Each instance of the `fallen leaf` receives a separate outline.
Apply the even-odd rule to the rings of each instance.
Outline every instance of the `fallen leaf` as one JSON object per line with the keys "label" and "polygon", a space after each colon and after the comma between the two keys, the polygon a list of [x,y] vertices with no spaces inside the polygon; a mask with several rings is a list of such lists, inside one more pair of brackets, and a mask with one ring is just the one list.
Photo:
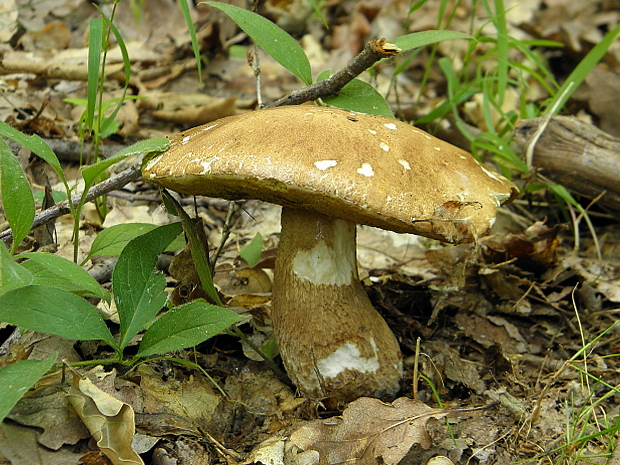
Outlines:
{"label": "fallen leaf", "polygon": [[131,447],[135,430],[134,413],[130,406],[102,390],[89,379],[75,376],[74,381],[68,395],[68,399],[96,441],[99,448],[110,460],[115,465],[144,464],[140,457]]}
{"label": "fallen leaf", "polygon": [[415,443],[426,449],[431,446],[431,439],[425,428],[426,422],[431,418],[441,419],[449,413],[440,409],[434,409],[421,402],[402,397],[397,399],[391,404],[385,403],[377,399],[363,397],[349,404],[342,416],[314,422],[301,427],[291,435],[290,440],[303,451],[314,450],[319,453],[319,465],[328,465],[346,463],[360,465],[375,465],[379,463],[394,465],[400,461]]}

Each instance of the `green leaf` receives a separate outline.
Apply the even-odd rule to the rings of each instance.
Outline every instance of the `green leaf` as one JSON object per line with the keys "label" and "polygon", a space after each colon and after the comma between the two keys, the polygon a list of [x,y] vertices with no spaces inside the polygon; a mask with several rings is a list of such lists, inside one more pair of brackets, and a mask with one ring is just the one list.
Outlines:
{"label": "green leaf", "polygon": [[68,339],[79,340],[103,340],[116,349],[117,345],[111,334],[96,308],[80,297],[62,289],[41,285],[31,285],[12,290],[0,296],[0,320],[27,329],[57,335]]}
{"label": "green leaf", "polygon": [[104,160],[86,167],[82,171],[82,175],[86,184],[85,192],[87,191],[97,179],[98,176],[114,164],[129,157],[144,153],[159,152],[165,151],[169,145],[169,141],[165,138],[154,138],[138,142],[124,149],[112,156]]}
{"label": "green leaf", "polygon": [[298,77],[308,86],[312,83],[311,67],[307,57],[299,44],[287,33],[272,22],[257,14],[231,5],[217,2],[202,2],[199,4],[205,4],[223,11],[245,32],[253,39],[255,43],[275,60],[292,73]]}
{"label": "green leaf", "polygon": [[348,110],[389,117],[394,117],[387,103],[381,94],[369,84],[356,78],[345,85],[337,96],[331,96],[322,99],[327,104]]}
{"label": "green leaf", "polygon": [[11,290],[31,284],[33,282],[34,278],[30,272],[15,261],[3,244],[0,244],[0,295]]}
{"label": "green leaf", "polygon": [[38,156],[47,162],[54,170],[63,182],[67,182],[65,176],[59,161],[55,154],[45,142],[37,135],[28,136],[13,128],[4,122],[0,122],[0,135],[4,136],[10,139],[35,153]]}
{"label": "green leaf", "polygon": [[12,153],[5,141],[0,138],[0,196],[2,200],[5,216],[12,230],[13,238],[12,253],[15,253],[21,241],[28,233],[32,226],[35,214],[35,205],[33,196],[28,182],[16,158]]}
{"label": "green leaf", "polygon": [[239,253],[241,257],[253,267],[258,263],[261,257],[263,250],[263,239],[261,234],[257,233],[252,240],[243,247]]}
{"label": "green leaf", "polygon": [[12,408],[19,400],[52,366],[56,358],[56,354],[52,354],[49,358],[41,361],[31,360],[27,360],[11,364],[0,370],[0,392],[2,392],[2,396],[0,396],[0,422],[7,416]]}
{"label": "green leaf", "polygon": [[94,118],[99,79],[99,73],[101,62],[101,55],[103,47],[103,22],[101,18],[95,18],[90,21],[89,27],[88,60],[87,83],[87,90],[86,123],[87,128],[92,131],[94,130]]}
{"label": "green leaf", "polygon": [[216,335],[242,318],[232,311],[224,308],[211,305],[201,300],[197,300],[185,305],[177,307],[164,314],[152,324],[143,337],[137,356],[142,357],[170,352],[194,346]]}
{"label": "green leaf", "polygon": [[453,40],[457,39],[466,40],[475,40],[475,38],[470,35],[455,31],[437,30],[418,32],[395,38],[389,41],[391,43],[399,47],[402,52],[441,42],[447,40]]}
{"label": "green leaf", "polygon": [[185,20],[190,35],[190,39],[195,59],[199,82],[200,89],[204,87],[202,72],[202,65],[200,49],[196,32],[190,12],[189,7],[187,0],[180,0],[178,2]]}
{"label": "green leaf", "polygon": [[620,33],[620,23],[613,30],[609,31],[599,43],[594,46],[575,68],[564,82],[553,99],[549,104],[544,113],[545,116],[556,114],[576,90],[590,72],[603,57],[614,42]]}
{"label": "green leaf", "polygon": [[119,124],[116,120],[116,117],[125,100],[131,74],[131,65],[127,49],[121,33],[109,18],[104,14],[102,10],[95,5],[100,13],[102,18],[109,30],[113,33],[122,56],[125,74],[125,80],[122,95],[112,113],[104,118],[100,129],[102,138],[105,138],[117,132]]}
{"label": "green leaf", "polygon": [[110,294],[102,288],[97,281],[88,274],[83,268],[71,261],[59,256],[50,253],[30,252],[19,256],[28,259],[20,264],[34,275],[34,284],[39,284],[62,289],[80,296],[96,296],[110,303]]}
{"label": "green leaf", "polygon": [[166,248],[182,231],[181,223],[174,223],[159,227],[130,241],[121,254],[113,272],[112,281],[114,296],[120,320],[121,332],[121,338],[119,345],[122,350],[132,338],[150,322],[166,303],[167,295],[164,291],[166,284],[164,276],[155,270],[158,254],[162,253]]}
{"label": "green leaf", "polygon": [[[118,224],[106,229],[99,233],[93,242],[89,256],[85,260],[85,261],[94,256],[118,256],[131,240],[141,235],[151,231],[157,228],[157,226],[149,223],[128,223],[124,224]],[[185,238],[180,234],[166,249],[166,251],[172,251],[184,248],[185,244]]]}

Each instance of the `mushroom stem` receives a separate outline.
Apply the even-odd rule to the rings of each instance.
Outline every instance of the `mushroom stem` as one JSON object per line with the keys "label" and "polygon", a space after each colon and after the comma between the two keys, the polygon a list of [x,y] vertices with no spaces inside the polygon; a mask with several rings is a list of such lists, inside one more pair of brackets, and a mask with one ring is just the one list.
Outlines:
{"label": "mushroom stem", "polygon": [[285,208],[282,212],[282,228],[276,263],[272,307],[272,324],[284,364],[291,378],[301,392],[313,398],[332,396],[347,400],[361,396],[392,397],[398,390],[402,371],[401,354],[396,339],[386,323],[372,305],[358,278],[356,263],[356,224],[312,212]]}

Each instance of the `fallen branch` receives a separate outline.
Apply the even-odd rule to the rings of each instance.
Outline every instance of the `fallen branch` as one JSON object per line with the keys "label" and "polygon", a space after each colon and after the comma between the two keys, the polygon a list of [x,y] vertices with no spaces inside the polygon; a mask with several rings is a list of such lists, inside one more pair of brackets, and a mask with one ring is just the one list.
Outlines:
{"label": "fallen branch", "polygon": [[[612,212],[620,211],[620,175],[617,170],[620,165],[620,140],[591,125],[572,117],[553,117],[536,144],[532,158],[532,166],[540,170],[541,174],[552,181],[562,185],[577,195],[591,200],[600,197],[596,204]],[[524,151],[543,120],[540,118],[520,121],[515,129],[515,141]]]}

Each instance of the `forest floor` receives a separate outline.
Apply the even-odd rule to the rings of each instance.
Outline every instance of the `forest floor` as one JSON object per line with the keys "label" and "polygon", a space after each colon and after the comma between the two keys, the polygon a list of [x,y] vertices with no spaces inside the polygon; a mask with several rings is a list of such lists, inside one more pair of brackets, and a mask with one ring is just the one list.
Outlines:
{"label": "forest floor", "polygon": [[[620,398],[620,332],[616,326],[620,309],[620,236],[617,211],[583,198],[591,228],[576,208],[544,189],[522,194],[512,205],[503,207],[492,233],[473,245],[454,246],[361,226],[358,231],[358,259],[363,281],[372,300],[400,341],[405,370],[401,394],[394,404],[397,420],[368,398],[355,401],[343,412],[341,406],[304,399],[281,382],[251,350],[232,336],[222,335],[173,356],[199,363],[226,395],[199,372],[168,360],[143,364],[131,370],[92,368],[90,374],[115,387],[115,395],[134,408],[137,434],[134,446],[146,464],[210,464],[377,463],[375,451],[386,450],[382,463],[423,464],[603,463],[620,465],[620,453],[616,448]],[[256,108],[256,79],[244,55],[254,49],[245,35],[224,15],[204,5],[191,10],[204,60],[204,88],[200,90],[187,27],[177,3],[166,0],[152,0],[138,4],[119,1],[114,21],[124,39],[132,64],[131,94],[141,98],[125,102],[117,116],[118,130],[103,143],[110,154],[137,140],[166,135],[222,117]],[[41,135],[61,159],[68,178],[77,178],[79,159],[78,127],[83,107],[66,98],[86,98],[87,23],[99,14],[91,4],[78,0],[51,0],[31,4],[24,0],[6,0],[0,8],[0,119],[23,131]],[[450,19],[450,29],[468,33],[491,25],[483,2],[429,0],[409,16],[409,1],[325,1],[326,28],[303,0],[261,3],[261,11],[299,39],[315,70],[339,70],[372,39],[432,29]],[[69,382],[60,371],[43,378],[12,411],[0,428],[0,464],[108,464],[65,399]],[[279,207],[249,200],[240,203],[232,221],[232,234],[216,267],[215,282],[229,306],[247,309],[242,330],[258,345],[270,338],[269,317],[272,266],[279,234]],[[620,3],[614,0],[529,0],[505,2],[508,35],[523,43],[533,39],[555,41],[560,45],[535,48],[559,84],[620,19]],[[457,70],[467,59],[467,41],[449,41],[411,57],[393,82],[394,63],[381,64],[373,81],[398,116],[411,122],[436,109],[451,90],[437,60],[448,56]],[[620,43],[615,43],[574,93],[563,112],[619,138]],[[104,222],[88,204],[80,227],[79,254],[84,259],[99,231],[122,222],[165,224],[171,221],[154,186],[137,179],[107,197],[108,212]],[[41,359],[53,352],[68,363],[102,358],[106,350],[96,343],[83,343],[26,331],[18,341],[5,342],[10,328],[2,324],[0,345],[21,356]],[[261,97],[267,104],[304,85],[298,79],[261,52]],[[502,110],[525,120],[524,107],[541,105],[550,95],[533,77],[524,91],[511,73]],[[219,244],[228,209],[227,202],[199,198],[195,210],[204,221],[209,245]],[[483,91],[470,93],[458,106],[462,122],[474,133],[489,130]],[[471,143],[456,130],[453,117],[420,125],[468,151]],[[111,46],[105,99],[121,95],[122,64],[118,47]],[[64,217],[55,221],[57,254],[72,259],[72,222]],[[252,269],[237,254],[259,231],[264,240],[263,261]],[[36,192],[45,182],[24,150],[17,153]],[[515,181],[523,193],[536,177],[512,172]],[[509,59],[531,66],[515,47]],[[301,445],[318,436],[307,449],[321,451],[320,462]],[[493,58],[476,70],[493,74]],[[84,265],[87,271],[106,260],[95,258]],[[52,170],[47,171],[52,188],[58,181]],[[168,278],[171,291],[178,280]],[[112,6],[100,4],[108,15]],[[81,376],[90,368],[78,367]]]}

